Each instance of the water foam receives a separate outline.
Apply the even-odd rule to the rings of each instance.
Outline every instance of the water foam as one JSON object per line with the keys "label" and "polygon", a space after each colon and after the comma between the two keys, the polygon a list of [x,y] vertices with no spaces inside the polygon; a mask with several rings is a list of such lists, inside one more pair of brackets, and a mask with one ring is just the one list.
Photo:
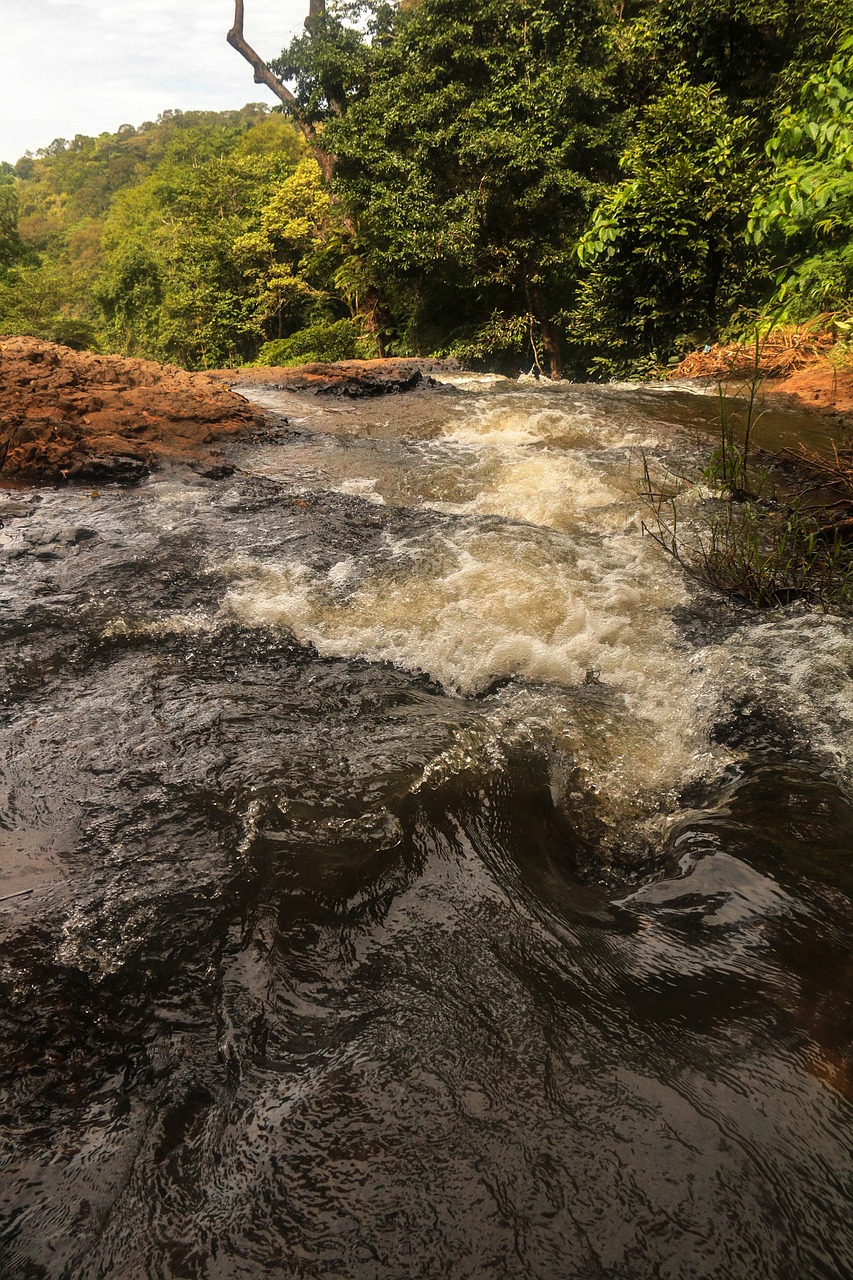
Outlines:
{"label": "water foam", "polygon": [[[613,536],[600,547],[570,548],[532,531],[466,524],[453,533],[417,544],[401,539],[393,557],[356,565],[351,558],[319,573],[303,563],[233,560],[226,569],[233,582],[222,611],[248,625],[282,625],[323,653],[365,657],[428,673],[448,689],[471,694],[508,675],[561,684],[577,683],[593,667],[625,689],[647,682],[649,665],[662,647],[669,661],[669,646],[661,640],[660,611],[686,599],[683,584],[647,543],[629,534]],[[643,611],[656,615],[652,628],[643,628]],[[648,631],[643,644],[636,644],[638,627]]]}
{"label": "water foam", "polygon": [[[227,569],[232,582],[222,606],[222,616],[250,626],[283,627],[323,654],[385,662],[430,676],[451,692],[471,696],[508,677],[513,682],[487,709],[493,732],[508,742],[520,733],[554,745],[577,762],[589,786],[623,796],[671,788],[677,780],[708,770],[707,735],[695,673],[679,652],[669,612],[689,597],[682,577],[651,542],[628,532],[574,547],[556,535],[507,524],[486,529],[474,522],[427,546],[401,541],[393,558],[366,565],[346,557],[322,573],[303,563],[233,560]],[[593,679],[611,694],[607,712],[579,707],[571,692]]]}
{"label": "water foam", "polygon": [[502,449],[492,464],[476,495],[467,501],[440,503],[440,509],[462,514],[500,515],[537,525],[565,531],[584,526],[616,529],[623,528],[633,515],[633,503],[629,503],[631,484],[628,475],[612,476],[593,465],[581,455],[564,454],[550,449],[533,452],[516,447]]}
{"label": "water foam", "polygon": [[[641,512],[630,450],[655,443],[647,422],[619,402],[611,414],[606,400],[576,403],[577,394],[498,394],[466,398],[446,408],[438,436],[334,456],[325,445],[330,487],[364,499],[440,510],[457,518],[408,537],[387,533],[381,549],[354,550],[320,569],[314,560],[233,558],[224,569],[230,583],[219,616],[250,626],[283,627],[324,655],[384,662],[428,675],[456,695],[480,694],[495,682],[512,681],[487,708],[492,729],[506,740],[532,734],[578,764],[588,785],[631,804],[639,795],[669,795],[688,780],[719,771],[734,753],[713,743],[710,729],[732,703],[759,700],[809,728],[807,735],[833,761],[850,760],[844,737],[853,742],[853,642],[849,625],[778,615],[766,623],[751,622],[704,645],[687,645],[673,620],[673,610],[691,604],[695,589],[655,543],[640,536]],[[572,695],[590,678],[608,691],[607,706]],[[774,688],[773,662],[785,666],[784,690]]]}
{"label": "water foam", "polygon": [[491,445],[501,448],[523,445],[557,443],[564,447],[594,447],[601,444],[600,425],[588,410],[567,411],[561,407],[531,408],[526,398],[516,397],[507,401],[490,402],[485,401],[459,406],[459,417],[446,423],[443,432],[445,437],[464,444]]}

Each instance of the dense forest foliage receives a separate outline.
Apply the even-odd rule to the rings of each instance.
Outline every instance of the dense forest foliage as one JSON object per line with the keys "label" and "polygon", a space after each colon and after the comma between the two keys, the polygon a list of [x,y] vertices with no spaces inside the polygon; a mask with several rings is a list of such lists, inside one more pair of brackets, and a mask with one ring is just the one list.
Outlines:
{"label": "dense forest foliage", "polygon": [[284,117],[253,106],[227,113],[168,113],[138,129],[126,125],[116,134],[60,140],[34,157],[26,157],[2,176],[6,215],[2,248],[5,273],[0,279],[0,329],[197,367],[238,363],[255,357],[266,337],[280,337],[305,328],[313,320],[343,320],[350,314],[333,282],[342,260],[340,239],[316,165],[297,130]]}
{"label": "dense forest foliage", "polygon": [[296,96],[288,117],[255,105],[227,113],[166,113],[153,124],[64,141],[0,169],[0,329],[199,367],[360,355],[450,353],[502,368],[539,364],[549,372],[606,376],[648,370],[723,334],[734,334],[757,315],[832,326],[843,342],[853,313],[853,0],[630,0],[612,7],[595,0],[338,0],[270,65]]}

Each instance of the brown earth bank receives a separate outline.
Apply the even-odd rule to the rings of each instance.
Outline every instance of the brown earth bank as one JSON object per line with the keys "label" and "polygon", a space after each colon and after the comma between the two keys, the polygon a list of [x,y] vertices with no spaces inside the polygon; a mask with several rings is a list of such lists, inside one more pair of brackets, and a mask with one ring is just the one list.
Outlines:
{"label": "brown earth bank", "polygon": [[853,426],[853,365],[839,365],[828,358],[836,339],[829,333],[784,332],[772,334],[760,344],[757,361],[755,347],[749,344],[714,345],[708,350],[689,353],[668,376],[668,380],[689,379],[727,384],[731,389],[757,372],[761,379],[761,394],[784,395],[807,410],[834,415],[846,426]]}
{"label": "brown earth bank", "polygon": [[217,376],[235,385],[264,387],[273,390],[287,390],[351,398],[370,397],[398,393],[435,385],[431,374],[458,370],[462,367],[456,359],[387,358],[371,360],[355,360],[330,363],[312,363],[291,367],[243,367],[235,369],[216,371]]}
{"label": "brown earth bank", "polygon": [[[294,367],[251,367],[195,373],[149,361],[81,352],[29,337],[0,337],[0,484],[125,481],[136,481],[165,460],[194,461],[215,469],[217,462],[216,442],[267,428],[264,414],[232,389],[230,384],[354,398],[394,394],[436,384],[432,376],[460,369],[456,359],[391,359],[310,364]],[[826,357],[833,340],[827,335],[772,335],[761,347],[758,364],[763,393],[780,394],[815,412],[829,414],[853,427],[853,367],[839,367]],[[735,384],[755,372],[755,351],[748,346],[716,346],[689,354],[668,377]]]}
{"label": "brown earth bank", "polygon": [[262,414],[210,373],[194,373],[148,361],[82,352],[29,337],[0,337],[0,483],[37,483],[135,481],[166,459],[216,465],[214,442],[265,426]]}

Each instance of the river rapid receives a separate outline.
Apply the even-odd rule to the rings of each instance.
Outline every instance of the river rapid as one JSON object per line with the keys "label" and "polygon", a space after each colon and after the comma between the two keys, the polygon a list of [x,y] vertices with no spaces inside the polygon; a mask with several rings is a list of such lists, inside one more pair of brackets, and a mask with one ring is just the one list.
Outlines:
{"label": "river rapid", "polygon": [[[463,375],[432,391],[358,404],[255,390],[277,422],[266,439],[230,448],[231,477],[174,469],[131,489],[17,491],[0,499],[0,642],[4,682],[0,716],[0,1275],[6,1280],[221,1280],[265,1276],[296,1280],[618,1280],[853,1277],[853,624],[793,607],[760,614],[705,592],[641,532],[640,449],[656,468],[701,468],[714,401],[685,391],[631,387],[534,387]],[[772,428],[795,437],[802,424],[781,413]]]}

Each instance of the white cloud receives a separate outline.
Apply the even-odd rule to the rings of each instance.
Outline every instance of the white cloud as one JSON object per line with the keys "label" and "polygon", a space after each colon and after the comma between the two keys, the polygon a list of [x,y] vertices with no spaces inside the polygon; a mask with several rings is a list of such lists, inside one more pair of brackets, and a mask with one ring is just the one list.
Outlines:
{"label": "white cloud", "polygon": [[[23,152],[48,145],[54,138],[113,131],[122,123],[140,124],[168,109],[227,109],[252,101],[276,101],[266,89],[254,83],[250,67],[224,42],[233,18],[232,0],[126,0],[121,4],[95,0],[30,0],[30,4],[3,13],[0,53],[0,160],[15,161]],[[302,26],[309,0],[246,0],[246,37],[262,55],[271,59]]]}

